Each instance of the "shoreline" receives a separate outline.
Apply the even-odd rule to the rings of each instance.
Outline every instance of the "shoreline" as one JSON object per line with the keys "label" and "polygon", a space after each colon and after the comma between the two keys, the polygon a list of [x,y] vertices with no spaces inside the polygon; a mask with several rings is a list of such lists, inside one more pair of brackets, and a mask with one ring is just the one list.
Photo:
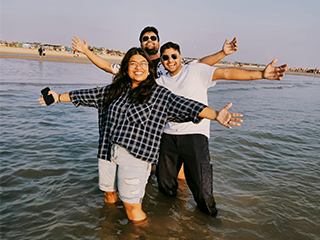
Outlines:
{"label": "shoreline", "polygon": [[[0,58],[8,58],[29,60],[42,61],[62,62],[83,63],[92,63],[85,55],[81,53],[75,54],[66,51],[64,52],[58,51],[46,50],[46,57],[40,59],[37,49],[28,49],[24,48],[8,47],[0,46]],[[104,55],[98,55],[102,58],[112,63],[120,63],[123,58],[118,56]],[[320,74],[299,72],[287,71],[285,75],[299,75],[315,77],[319,78]],[[235,67],[234,64],[217,63],[213,66],[217,67],[221,67],[226,68],[231,67]],[[251,66],[253,67],[236,67],[248,70],[261,70],[265,67],[257,67]]]}
{"label": "shoreline", "polygon": [[[63,62],[86,63],[91,63],[91,61],[83,54],[82,53],[74,54],[70,52],[64,51],[65,52],[58,51],[46,50],[46,56],[41,58],[39,57],[38,50],[36,49],[28,49],[24,48],[8,47],[0,46],[0,58],[6,58],[23,59],[27,60],[46,61]],[[100,57],[109,61],[113,63],[116,63],[121,61],[122,57],[106,55],[99,55]]]}

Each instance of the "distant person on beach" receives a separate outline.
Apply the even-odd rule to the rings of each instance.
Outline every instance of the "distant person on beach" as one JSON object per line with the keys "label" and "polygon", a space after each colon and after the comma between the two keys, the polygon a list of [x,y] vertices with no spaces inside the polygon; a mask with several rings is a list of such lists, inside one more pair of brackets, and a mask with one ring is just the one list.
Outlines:
{"label": "distant person on beach", "polygon": [[43,47],[42,54],[43,58],[45,58],[46,54],[46,49],[47,48]]}
{"label": "distant person on beach", "polygon": [[[156,168],[156,173],[160,191],[167,195],[176,196],[178,185],[177,178],[181,165],[184,164],[184,170],[187,183],[193,195],[199,209],[212,215],[216,215],[217,211],[213,194],[212,173],[212,167],[210,163],[210,155],[208,145],[208,139],[210,136],[210,121],[204,120],[200,123],[195,125],[191,122],[182,123],[170,122],[165,126],[161,141],[159,162]],[[182,57],[179,44],[168,42],[161,47],[160,51],[161,61],[168,73],[155,80],[159,85],[167,88],[175,94],[198,101],[204,104],[208,104],[207,93],[207,89],[215,85],[217,80],[221,79],[228,80],[254,80],[259,79],[280,80],[286,70],[286,64],[278,67],[273,66],[277,60],[275,58],[263,71],[253,71],[235,68],[215,68],[204,64],[198,63],[187,65],[181,65]]]}
{"label": "distant person on beach", "polygon": [[[99,116],[99,147],[98,152],[99,164],[105,165],[103,176],[105,185],[101,188],[105,191],[106,202],[113,203],[121,199],[124,205],[129,220],[136,221],[142,221],[147,217],[142,208],[142,203],[148,178],[150,174],[151,164],[158,162],[161,135],[167,122],[191,122],[198,123],[204,118],[215,120],[227,128],[231,128],[231,125],[240,126],[242,114],[227,112],[232,105],[231,103],[218,112],[201,103],[174,94],[164,87],[156,85],[153,64],[146,51],[141,48],[131,48],[126,54],[122,60],[120,69],[110,85],[100,88],[77,90],[62,94],[50,91],[54,98],[54,103],[61,102],[72,102],[76,107],[85,106],[97,108]],[[40,104],[46,105],[42,95],[39,99]]]}
{"label": "distant person on beach", "polygon": [[39,57],[42,58],[43,52],[43,47],[40,45],[38,49]]}

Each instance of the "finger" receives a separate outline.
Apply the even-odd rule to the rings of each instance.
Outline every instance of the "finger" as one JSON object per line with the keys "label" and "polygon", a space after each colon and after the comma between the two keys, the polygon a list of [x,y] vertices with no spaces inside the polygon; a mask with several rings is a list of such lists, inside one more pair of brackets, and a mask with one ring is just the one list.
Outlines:
{"label": "finger", "polygon": [[224,108],[225,110],[229,110],[232,106],[234,104],[231,103],[227,104]]}
{"label": "finger", "polygon": [[227,37],[224,44],[227,44],[229,40],[229,38]]}
{"label": "finger", "polygon": [[44,100],[40,98],[39,100],[38,98],[39,104],[44,105],[46,105]]}
{"label": "finger", "polygon": [[50,95],[51,94],[55,102],[57,101],[56,97],[53,91],[48,91],[48,95]]}
{"label": "finger", "polygon": [[277,61],[277,58],[275,58],[269,65],[273,66]]}
{"label": "finger", "polygon": [[243,117],[245,115],[238,113],[232,113],[231,116],[234,117]]}
{"label": "finger", "polygon": [[87,44],[86,40],[84,38],[83,40],[84,44]]}
{"label": "finger", "polygon": [[241,119],[235,118],[231,118],[230,122],[243,122],[243,120]]}
{"label": "finger", "polygon": [[284,68],[278,67],[279,68],[278,71],[282,73],[283,73],[288,69]]}
{"label": "finger", "polygon": [[241,124],[237,122],[231,121],[228,123],[235,126],[241,126]]}
{"label": "finger", "polygon": [[74,37],[78,40],[76,41],[80,41],[80,40],[75,34]]}
{"label": "finger", "polygon": [[281,78],[285,75],[283,74],[279,74],[278,79],[280,82]]}
{"label": "finger", "polygon": [[227,124],[224,124],[222,125],[229,129],[233,129],[232,128],[231,126]]}

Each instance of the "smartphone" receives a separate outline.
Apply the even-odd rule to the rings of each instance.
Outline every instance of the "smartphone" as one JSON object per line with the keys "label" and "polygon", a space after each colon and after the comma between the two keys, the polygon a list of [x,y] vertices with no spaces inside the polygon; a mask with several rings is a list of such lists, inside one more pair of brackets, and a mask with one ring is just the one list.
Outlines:
{"label": "smartphone", "polygon": [[41,95],[42,93],[45,102],[47,106],[53,103],[54,103],[55,100],[54,99],[51,93],[49,96],[48,93],[51,90],[49,89],[51,88],[47,87],[41,90]]}

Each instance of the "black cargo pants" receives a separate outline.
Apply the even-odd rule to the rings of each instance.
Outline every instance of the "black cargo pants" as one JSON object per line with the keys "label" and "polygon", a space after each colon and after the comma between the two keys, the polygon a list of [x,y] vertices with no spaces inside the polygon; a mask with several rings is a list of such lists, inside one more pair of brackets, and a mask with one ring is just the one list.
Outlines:
{"label": "black cargo pants", "polygon": [[178,184],[177,177],[182,164],[184,162],[184,170],[187,183],[193,195],[199,209],[202,211],[211,215],[216,215],[217,211],[215,201],[213,196],[212,171],[212,167],[210,163],[210,156],[208,146],[208,138],[201,134],[173,135],[164,133],[162,136],[159,161],[156,169],[156,173],[160,191],[167,195],[175,196],[177,193]]}

